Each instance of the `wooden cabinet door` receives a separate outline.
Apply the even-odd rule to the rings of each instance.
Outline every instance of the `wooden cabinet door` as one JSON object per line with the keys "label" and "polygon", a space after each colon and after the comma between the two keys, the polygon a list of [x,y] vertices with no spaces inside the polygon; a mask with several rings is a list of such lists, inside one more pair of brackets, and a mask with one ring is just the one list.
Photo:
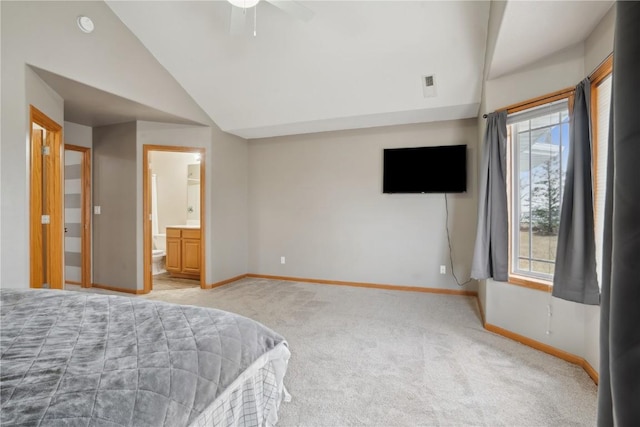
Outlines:
{"label": "wooden cabinet door", "polygon": [[180,272],[182,268],[181,261],[181,240],[178,238],[171,238],[167,237],[166,242],[166,261],[165,259],[166,269],[170,272]]}
{"label": "wooden cabinet door", "polygon": [[192,239],[182,239],[182,272],[188,274],[200,274],[200,258],[201,254],[200,245],[200,240]]}

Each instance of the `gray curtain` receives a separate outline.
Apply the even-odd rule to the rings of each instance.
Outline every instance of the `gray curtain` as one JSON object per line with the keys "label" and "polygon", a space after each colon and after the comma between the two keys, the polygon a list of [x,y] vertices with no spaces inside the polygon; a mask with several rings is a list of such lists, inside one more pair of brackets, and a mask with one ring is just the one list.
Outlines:
{"label": "gray curtain", "polygon": [[506,180],[506,125],[507,113],[504,111],[487,114],[487,125],[483,149],[483,161],[481,167],[481,176],[479,192],[478,224],[471,273],[471,277],[478,279],[494,278],[499,281],[507,281],[508,275],[508,226]]}
{"label": "gray curtain", "polygon": [[579,303],[597,305],[600,301],[600,290],[597,283],[592,178],[590,116],[590,82],[587,78],[576,86],[572,118],[570,124],[568,161],[561,210],[552,296]]}
{"label": "gray curtain", "polygon": [[613,407],[611,397],[611,386],[609,370],[609,329],[610,325],[609,320],[612,242],[613,188],[614,156],[613,150],[614,108],[613,91],[610,111],[607,170],[605,199],[602,270],[600,333],[600,358],[597,419],[599,426],[613,426]]}
{"label": "gray curtain", "polygon": [[638,114],[640,107],[640,37],[640,2],[617,2],[613,75],[612,112],[607,183],[605,225],[600,337],[600,380],[598,400],[598,426],[640,426],[640,120]]}

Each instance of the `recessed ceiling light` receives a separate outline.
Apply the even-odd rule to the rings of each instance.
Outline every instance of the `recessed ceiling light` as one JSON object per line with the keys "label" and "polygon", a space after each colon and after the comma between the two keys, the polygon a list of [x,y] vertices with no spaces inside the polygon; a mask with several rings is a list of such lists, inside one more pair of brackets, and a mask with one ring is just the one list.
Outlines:
{"label": "recessed ceiling light", "polygon": [[79,16],[77,19],[77,24],[81,31],[85,32],[86,33],[91,33],[94,29],[95,27],[93,22],[89,17],[85,16]]}
{"label": "recessed ceiling light", "polygon": [[259,0],[228,0],[232,5],[245,9],[247,9],[255,6],[258,4]]}

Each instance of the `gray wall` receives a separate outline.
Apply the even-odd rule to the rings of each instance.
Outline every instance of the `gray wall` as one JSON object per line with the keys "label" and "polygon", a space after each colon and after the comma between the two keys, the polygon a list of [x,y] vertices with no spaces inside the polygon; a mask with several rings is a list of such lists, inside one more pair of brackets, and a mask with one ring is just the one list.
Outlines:
{"label": "gray wall", "polygon": [[[208,269],[208,280],[218,281],[247,272],[247,142],[221,131],[175,80],[116,16],[104,2],[12,2],[0,1],[2,62],[0,75],[2,88],[1,99],[0,212],[1,223],[0,264],[0,275],[0,286],[28,287],[29,273],[28,184],[29,180],[28,133],[29,103],[33,104],[58,123],[63,124],[63,99],[53,91],[29,68],[29,64],[148,106],[207,125],[206,147],[217,156],[209,162],[215,169],[211,171],[210,198],[216,197],[215,208],[211,208],[210,229],[217,230],[213,248],[206,253],[215,258],[215,266]],[[139,276],[138,284],[142,287],[142,250],[141,195],[135,209],[139,232],[136,263]],[[90,15],[97,29],[90,35],[81,33],[75,24],[77,15]],[[141,176],[137,176],[137,190],[142,191]]]}
{"label": "gray wall", "polygon": [[137,175],[136,138],[136,122],[93,128],[93,204],[101,207],[101,214],[93,214],[93,282],[97,284],[136,290],[138,286],[137,243],[137,225],[141,218],[137,216],[136,205],[138,199],[136,181]]}
{"label": "gray wall", "polygon": [[248,273],[249,239],[248,220],[249,204],[248,198],[249,188],[249,146],[246,140],[217,131],[213,131],[211,157],[209,163],[207,185],[211,190],[211,197],[212,201],[207,208],[210,213],[211,251],[209,257],[213,268],[207,271],[207,275],[214,283]]}
{"label": "gray wall", "polygon": [[[456,272],[459,278],[467,279],[469,275],[476,221],[477,202],[476,185],[477,123],[475,119],[424,124],[385,127],[253,140],[249,143],[249,224],[250,240],[249,271],[253,273],[333,280],[454,289],[458,288],[449,270],[449,256],[445,225],[445,200],[442,194],[382,194],[382,156],[384,148],[468,144],[468,193],[449,195],[450,224]],[[440,264],[447,265],[447,275],[439,275]],[[286,264],[280,264],[280,256],[286,256]]]}
{"label": "gray wall", "polygon": [[593,72],[613,51],[615,23],[616,17],[616,10],[615,3],[588,37],[585,41],[585,71],[589,74]]}
{"label": "gray wall", "polygon": [[[486,283],[485,306],[487,322],[579,356],[584,353],[584,306],[556,298],[552,298],[550,293],[514,285],[504,282],[498,282],[488,279]],[[585,76],[584,67],[584,44],[578,44],[548,57],[517,72],[485,82],[486,111],[492,111],[522,101],[576,85]],[[553,316],[548,316],[549,306]]]}
{"label": "gray wall", "polygon": [[[5,13],[2,17],[2,101],[1,150],[0,154],[1,174],[0,208],[2,219],[0,233],[2,237],[0,241],[0,287],[11,288],[29,287],[29,196],[30,174],[29,105],[33,105],[61,126],[63,122],[63,99],[43,82],[37,74],[23,64],[17,68],[12,62],[15,52],[5,49],[4,26]],[[10,102],[13,97],[17,97],[16,102]],[[10,79],[11,74],[16,78]]]}
{"label": "gray wall", "polygon": [[[206,282],[210,284],[247,273],[248,243],[247,218],[248,202],[248,144],[245,140],[222,132],[216,127],[202,127],[148,122],[138,121],[137,140],[138,159],[142,156],[143,144],[196,147],[205,147],[205,215]],[[142,289],[142,249],[143,233],[141,220],[139,220],[137,233],[138,241],[139,288]],[[138,161],[137,184],[139,197],[137,202],[138,218],[142,216],[142,162]]]}
{"label": "gray wall", "polygon": [[90,148],[92,147],[93,129],[92,127],[82,125],[66,121],[64,123],[64,144],[70,144]]}
{"label": "gray wall", "polygon": [[[599,306],[587,306],[552,297],[549,293],[501,282],[489,280],[479,285],[487,322],[582,357],[597,371],[599,367],[598,340],[600,311]],[[601,21],[584,43],[580,43],[549,56],[516,72],[485,82],[481,114],[564,88],[574,86],[593,71],[613,50],[613,34],[615,22],[615,6]],[[549,307],[552,313],[549,317]]]}

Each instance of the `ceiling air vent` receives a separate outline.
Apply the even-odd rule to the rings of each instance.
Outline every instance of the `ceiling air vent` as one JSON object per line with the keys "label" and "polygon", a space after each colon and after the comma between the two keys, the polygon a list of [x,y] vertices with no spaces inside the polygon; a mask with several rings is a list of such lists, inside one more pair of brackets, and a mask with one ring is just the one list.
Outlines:
{"label": "ceiling air vent", "polygon": [[423,94],[424,97],[436,97],[435,75],[431,74],[433,75],[428,75],[422,76],[422,80]]}

